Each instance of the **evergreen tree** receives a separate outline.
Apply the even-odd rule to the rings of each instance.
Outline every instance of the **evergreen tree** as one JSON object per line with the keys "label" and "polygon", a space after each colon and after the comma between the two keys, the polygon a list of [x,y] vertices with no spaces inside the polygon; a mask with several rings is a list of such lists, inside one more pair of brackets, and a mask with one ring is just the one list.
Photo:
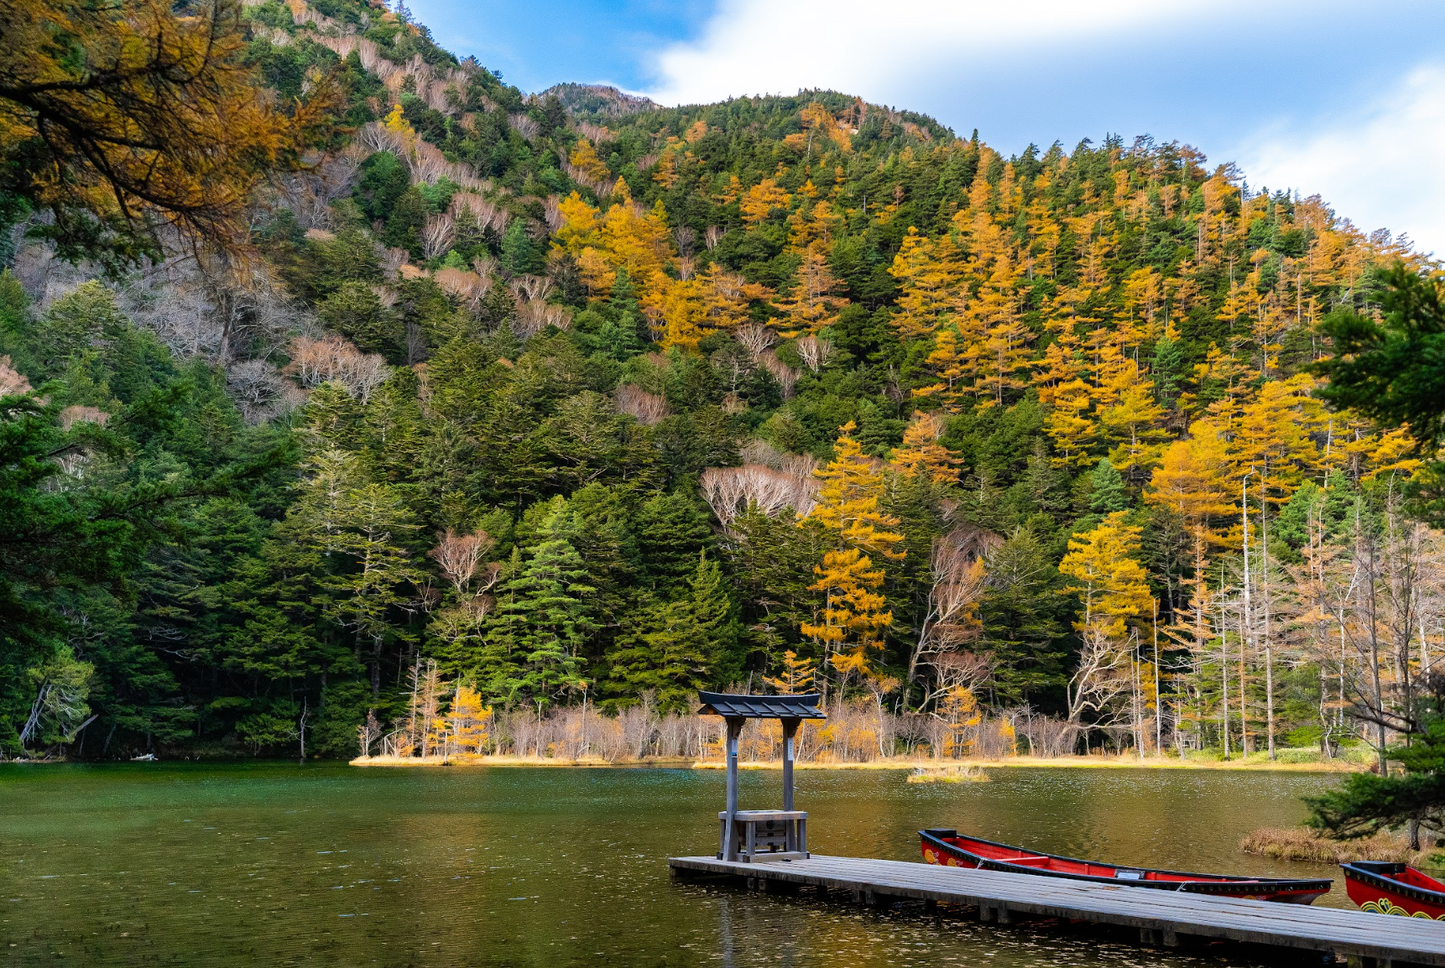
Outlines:
{"label": "evergreen tree", "polygon": [[991,688],[997,701],[1004,704],[1018,702],[1051,705],[1060,701],[1067,677],[1065,672],[1067,656],[1064,602],[1061,597],[1062,579],[1035,533],[1020,528],[1011,534],[987,559],[988,583],[979,610],[982,633],[980,648],[993,656],[994,670]]}
{"label": "evergreen tree", "polygon": [[1122,477],[1107,458],[1101,458],[1090,475],[1090,487],[1089,508],[1096,514],[1105,515],[1124,510],[1128,503],[1128,497]]}
{"label": "evergreen tree", "polygon": [[563,505],[548,518],[540,534],[540,543],[533,548],[524,564],[506,581],[499,618],[503,637],[507,642],[516,671],[516,688],[508,698],[523,696],[538,705],[556,701],[566,693],[580,689],[583,684],[581,650],[588,633],[597,627],[586,599],[597,589],[583,582],[588,570],[570,539],[579,531],[574,513]]}
{"label": "evergreen tree", "polygon": [[655,691],[660,709],[684,711],[695,701],[697,690],[718,684],[716,674],[732,650],[737,637],[732,607],[720,568],[700,555],[693,576],[676,599],[644,610],[639,627],[623,636],[611,657],[610,690],[624,705],[645,690]]}

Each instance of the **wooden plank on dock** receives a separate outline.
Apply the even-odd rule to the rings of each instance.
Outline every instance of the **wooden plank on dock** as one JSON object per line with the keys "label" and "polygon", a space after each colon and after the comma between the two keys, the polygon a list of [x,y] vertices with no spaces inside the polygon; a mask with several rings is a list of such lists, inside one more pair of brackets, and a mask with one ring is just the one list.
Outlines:
{"label": "wooden plank on dock", "polygon": [[730,875],[890,898],[959,904],[979,908],[982,915],[1006,923],[1013,915],[1058,918],[1137,928],[1143,937],[1168,942],[1180,936],[1225,940],[1284,949],[1326,952],[1372,960],[1377,964],[1445,966],[1445,923],[1310,906],[1201,895],[1121,885],[1090,884],[1049,877],[938,866],[921,863],[816,855],[802,860],[751,863],[719,860],[710,856],[669,858],[669,865],[679,873]]}

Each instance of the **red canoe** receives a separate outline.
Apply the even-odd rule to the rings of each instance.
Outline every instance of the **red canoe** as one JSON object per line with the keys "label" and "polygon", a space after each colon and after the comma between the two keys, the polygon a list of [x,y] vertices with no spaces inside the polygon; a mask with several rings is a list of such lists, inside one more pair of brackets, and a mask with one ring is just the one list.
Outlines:
{"label": "red canoe", "polygon": [[1445,884],[1401,863],[1377,862],[1357,862],[1341,865],[1345,875],[1347,893],[1354,902],[1367,912],[1445,921]]}
{"label": "red canoe", "polygon": [[1292,879],[1231,876],[1124,867],[1041,853],[961,835],[954,830],[932,829],[920,831],[924,861],[933,864],[1047,876],[1091,882],[1291,903],[1308,904],[1329,891],[1332,882],[1328,879]]}

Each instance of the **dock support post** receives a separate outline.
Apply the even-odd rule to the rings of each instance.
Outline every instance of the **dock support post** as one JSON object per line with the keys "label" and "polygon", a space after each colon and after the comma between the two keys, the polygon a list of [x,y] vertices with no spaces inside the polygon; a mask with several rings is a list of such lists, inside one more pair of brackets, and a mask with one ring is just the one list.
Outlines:
{"label": "dock support post", "polygon": [[1001,925],[1007,925],[1012,923],[1011,914],[1008,908],[1004,905],[980,904],[979,909],[979,920],[986,923],[991,922]]}
{"label": "dock support post", "polygon": [[794,738],[801,721],[797,719],[783,719],[782,723],[784,740],[783,759],[783,811],[790,811],[794,809]]}
{"label": "dock support post", "polygon": [[[782,775],[783,795],[783,811],[794,811],[794,783],[795,737],[802,720],[794,718],[786,718],[781,720],[784,738]],[[806,820],[801,820],[786,820],[785,850],[801,852],[807,857],[806,830]]]}
{"label": "dock support post", "polygon": [[1158,928],[1141,927],[1139,931],[1140,935],[1140,943],[1147,946],[1178,947],[1179,941],[1176,931],[1168,927]]}
{"label": "dock support post", "polygon": [[741,717],[727,717],[726,722],[726,814],[724,829],[723,859],[729,861],[737,861],[736,832],[736,815],[738,807],[738,755],[739,737],[744,721]]}

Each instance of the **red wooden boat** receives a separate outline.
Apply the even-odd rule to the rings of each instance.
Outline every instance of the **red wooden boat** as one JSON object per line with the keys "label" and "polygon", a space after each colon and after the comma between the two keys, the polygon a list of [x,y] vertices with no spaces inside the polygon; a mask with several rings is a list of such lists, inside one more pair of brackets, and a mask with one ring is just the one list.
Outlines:
{"label": "red wooden boat", "polygon": [[1219,875],[1124,867],[1041,853],[958,834],[950,829],[921,830],[923,860],[932,864],[1047,876],[1090,882],[1302,904],[1308,904],[1329,891],[1332,881],[1328,879],[1285,879]]}
{"label": "red wooden boat", "polygon": [[1369,912],[1445,921],[1445,884],[1405,864],[1384,862],[1357,862],[1340,865],[1344,872],[1348,896],[1363,910]]}

